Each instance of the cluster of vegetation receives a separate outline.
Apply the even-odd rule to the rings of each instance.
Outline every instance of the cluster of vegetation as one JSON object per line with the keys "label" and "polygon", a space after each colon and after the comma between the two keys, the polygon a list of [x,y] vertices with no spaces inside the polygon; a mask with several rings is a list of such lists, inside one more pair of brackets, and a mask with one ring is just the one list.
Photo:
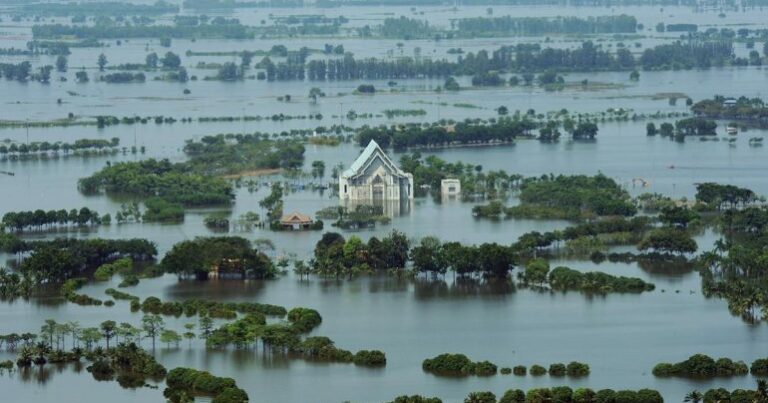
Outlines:
{"label": "cluster of vegetation", "polygon": [[653,284],[644,281],[638,278],[633,278],[621,276],[615,276],[601,272],[581,272],[562,266],[556,267],[546,274],[549,264],[538,259],[527,263],[523,276],[527,280],[530,272],[530,276],[534,279],[539,279],[542,274],[545,275],[550,287],[554,290],[573,290],[591,293],[607,293],[611,292],[624,293],[637,293],[647,291],[651,291],[655,288]]}
{"label": "cluster of vegetation", "polygon": [[150,261],[156,256],[157,250],[153,243],[143,239],[110,240],[102,239],[72,239],[64,238],[48,241],[23,241],[12,235],[6,234],[0,240],[0,249],[6,252],[21,254],[28,254],[19,266],[18,273],[0,272],[0,297],[9,298],[31,295],[39,284],[60,284],[68,279],[86,276],[100,266],[120,258],[127,257],[136,262]]}
{"label": "cluster of vegetation", "polygon": [[712,296],[726,299],[731,312],[749,322],[756,322],[767,319],[766,312],[768,297],[768,289],[765,285],[765,269],[764,262],[768,240],[768,210],[764,207],[752,207],[740,208],[733,207],[723,212],[718,221],[723,233],[722,238],[715,243],[713,250],[703,253],[699,260],[701,268],[702,286],[705,296]]}
{"label": "cluster of vegetation", "polygon": [[229,403],[247,403],[249,399],[247,394],[244,390],[237,387],[235,380],[231,378],[217,377],[205,371],[200,371],[189,368],[178,367],[169,371],[166,377],[166,384],[169,386],[164,390],[163,395],[169,402],[176,403],[180,403],[194,401],[195,396],[206,396],[212,398],[212,402]]}
{"label": "cluster of vegetation", "polygon": [[140,387],[144,385],[147,378],[158,381],[164,378],[167,373],[166,369],[156,361],[153,355],[146,352],[134,343],[122,343],[111,349],[107,348],[103,354],[94,353],[93,362],[87,369],[96,380],[111,380],[117,374],[117,380],[123,387]]}
{"label": "cluster of vegetation", "polygon": [[427,188],[435,195],[439,194],[442,180],[452,178],[459,179],[461,185],[462,199],[469,199],[486,198],[490,199],[503,198],[509,190],[515,189],[524,177],[514,174],[509,174],[503,170],[483,172],[482,166],[459,162],[450,163],[436,156],[431,155],[423,159],[421,153],[416,152],[404,155],[400,158],[400,167],[406,172],[413,174],[414,178],[414,191],[416,196],[423,196]]}
{"label": "cluster of vegetation", "polygon": [[649,389],[631,390],[622,390],[604,389],[596,391],[588,388],[579,388],[574,390],[567,386],[558,386],[549,388],[536,388],[525,391],[518,389],[509,389],[497,400],[495,393],[488,391],[471,392],[463,402],[468,403],[521,403],[544,402],[613,403],[663,403],[664,399],[658,391]]}
{"label": "cluster of vegetation", "polygon": [[[569,176],[561,175],[544,175],[539,178],[525,178],[520,185],[519,205],[507,208],[504,212],[508,217],[521,218],[540,218],[581,219],[599,216],[633,216],[637,211],[627,192],[620,187],[614,180],[603,175],[599,174],[594,176],[578,175]],[[484,213],[482,209],[477,209],[474,213],[479,216]]]}
{"label": "cluster of vegetation", "polygon": [[119,73],[112,73],[103,75],[99,77],[100,81],[103,81],[107,83],[142,83],[146,81],[146,77],[144,73],[117,72]]}
{"label": "cluster of vegetation", "polygon": [[623,14],[618,15],[591,17],[585,19],[576,17],[558,17],[554,18],[532,17],[513,17],[509,16],[497,17],[485,17],[463,18],[456,21],[457,34],[464,36],[542,36],[550,34],[599,34],[622,33],[635,33],[637,28],[637,21],[635,17]]}
{"label": "cluster of vegetation", "polygon": [[359,237],[353,236],[347,240],[340,234],[331,232],[325,233],[315,246],[313,263],[307,267],[302,263],[295,269],[300,276],[312,273],[322,276],[339,278],[345,276],[350,277],[373,270],[382,270],[392,268],[404,268],[409,256],[409,242],[405,234],[393,230],[390,234],[380,240],[376,237],[371,237],[366,245]]}
{"label": "cluster of vegetation", "polygon": [[756,390],[741,389],[737,389],[730,391],[723,388],[709,389],[703,394],[696,390],[689,392],[685,397],[688,401],[693,402],[715,403],[718,402],[743,402],[748,403],[757,402],[759,403],[768,401],[768,383],[764,380],[758,378]]}
{"label": "cluster of vegetation", "polygon": [[32,31],[34,39],[59,39],[63,38],[96,39],[171,38],[195,39],[199,38],[230,39],[251,39],[255,36],[253,30],[241,24],[236,20],[228,20],[221,17],[216,17],[207,22],[196,25],[187,25],[178,21],[172,25],[143,25],[121,24],[114,21],[102,19],[102,23],[94,25],[68,25],[58,24],[36,25],[32,26]]}
{"label": "cluster of vegetation", "polygon": [[535,123],[525,119],[503,118],[492,124],[476,124],[465,122],[449,127],[435,126],[423,127],[419,124],[385,126],[370,128],[365,128],[357,133],[357,143],[364,147],[372,140],[376,141],[383,149],[391,146],[398,149],[413,147],[437,147],[459,144],[484,144],[501,142],[506,143],[514,141],[516,137],[524,135],[537,127]]}
{"label": "cluster of vegetation", "polygon": [[180,276],[207,279],[212,271],[222,278],[231,275],[240,278],[273,278],[276,274],[276,270],[272,262],[265,254],[254,248],[247,239],[239,237],[199,237],[192,240],[188,240],[177,243],[162,259],[161,265],[166,272],[176,274]]}
{"label": "cluster of vegetation", "polygon": [[615,53],[604,49],[589,40],[574,49],[544,48],[537,44],[521,44],[502,47],[490,53],[485,50],[467,54],[454,61],[401,57],[394,60],[370,58],[359,60],[348,52],[343,58],[327,59],[313,59],[306,63],[288,62],[270,63],[265,78],[269,80],[302,80],[306,78],[312,81],[339,80],[367,80],[421,78],[433,78],[468,75],[481,75],[506,72],[530,74],[534,72],[556,71],[556,72],[657,70],[704,68],[732,63],[733,45],[731,41],[721,41],[677,42],[659,45],[646,49],[638,59],[626,48],[619,48]]}
{"label": "cluster of vegetation", "polygon": [[[683,361],[676,363],[659,363],[653,369],[653,375],[661,377],[668,377],[672,376],[702,378],[734,376],[745,375],[749,373],[749,369],[743,361],[734,361],[728,358],[720,358],[716,360],[704,354],[696,354]],[[760,363],[756,361],[753,367],[759,372]]]}
{"label": "cluster of vegetation", "polygon": [[[11,143],[10,145],[0,144],[0,155],[4,155],[8,154],[20,156],[34,154],[47,154],[49,153],[56,154],[61,151],[66,155],[73,151],[113,149],[119,146],[119,138],[112,138],[111,140],[97,139],[79,139],[72,143],[60,142],[51,143],[46,141],[42,142],[34,142],[27,144],[23,143],[21,144]],[[8,126],[18,126],[10,122],[3,122],[3,125],[8,124]],[[21,122],[17,122],[19,126],[25,124]]]}
{"label": "cluster of vegetation", "polygon": [[325,216],[332,216],[336,220],[332,225],[339,228],[346,229],[358,229],[375,227],[376,223],[387,224],[392,220],[384,212],[382,206],[358,205],[351,211],[347,208],[340,207],[335,209],[337,213],[333,214],[326,213]]}
{"label": "cluster of vegetation", "polygon": [[76,2],[44,4],[37,3],[23,4],[16,5],[11,9],[14,14],[31,15],[47,17],[96,16],[102,16],[123,17],[127,15],[150,15],[171,14],[179,12],[179,7],[172,3],[160,0],[153,3],[143,4],[137,4],[125,2]]}
{"label": "cluster of vegetation", "polygon": [[191,158],[186,164],[187,168],[194,171],[211,175],[216,174],[229,174],[258,169],[273,169],[278,168],[293,169],[301,167],[304,161],[304,147],[300,142],[287,140],[283,141],[266,140],[259,134],[220,134],[215,136],[206,136],[197,141],[188,140],[184,147],[184,152]]}
{"label": "cluster of vegetation", "polygon": [[4,214],[0,223],[2,227],[19,232],[33,230],[42,231],[71,226],[81,226],[107,224],[111,223],[111,216],[108,214],[101,216],[96,212],[86,207],[79,209],[72,209],[68,211],[64,209],[45,211],[41,209],[30,211],[8,212]]}
{"label": "cluster of vegetation", "polygon": [[495,375],[497,372],[497,366],[489,361],[472,362],[469,358],[462,354],[442,354],[430,359],[425,359],[422,364],[422,368],[424,371],[443,376],[466,376],[470,375],[485,376]]}
{"label": "cluster of vegetation", "polygon": [[697,102],[691,106],[691,111],[696,114],[712,119],[744,120],[758,122],[762,122],[768,119],[768,110],[765,106],[764,101],[760,98],[749,98],[742,96],[732,100],[736,103],[732,105],[725,102],[729,99],[719,95],[715,95],[712,99],[708,99]]}
{"label": "cluster of vegetation", "polygon": [[80,190],[86,193],[95,193],[103,190],[108,193],[148,197],[159,197],[171,202],[186,205],[205,205],[228,204],[234,199],[232,186],[224,179],[190,171],[188,163],[172,163],[167,160],[160,160],[150,159],[137,162],[122,162],[111,164],[99,171],[88,177],[80,179],[78,184]]}

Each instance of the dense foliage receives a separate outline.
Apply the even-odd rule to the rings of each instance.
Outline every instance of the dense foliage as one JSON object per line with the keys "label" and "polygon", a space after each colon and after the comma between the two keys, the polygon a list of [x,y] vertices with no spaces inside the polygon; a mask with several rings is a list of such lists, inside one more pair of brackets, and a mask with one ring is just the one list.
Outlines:
{"label": "dense foliage", "polygon": [[163,198],[169,201],[186,205],[198,205],[229,204],[234,198],[232,186],[223,179],[191,172],[186,164],[182,163],[174,164],[167,160],[160,160],[150,159],[145,161],[135,162],[121,162],[109,165],[101,170],[88,177],[80,179],[79,184],[80,190],[87,193],[102,191],[109,193],[148,197],[154,196]]}
{"label": "dense foliage", "polygon": [[247,239],[239,237],[199,237],[192,240],[183,241],[176,244],[162,259],[161,265],[167,272],[176,274],[180,276],[191,276],[202,279],[207,279],[210,272],[215,272],[218,276],[232,275],[242,278],[270,278],[275,276],[276,271],[272,262],[266,255],[253,248],[251,244]]}

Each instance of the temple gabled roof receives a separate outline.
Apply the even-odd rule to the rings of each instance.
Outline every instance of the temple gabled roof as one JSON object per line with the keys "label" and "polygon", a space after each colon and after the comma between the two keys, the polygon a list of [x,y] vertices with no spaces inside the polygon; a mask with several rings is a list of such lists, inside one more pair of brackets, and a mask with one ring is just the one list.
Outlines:
{"label": "temple gabled roof", "polygon": [[313,221],[309,216],[294,212],[293,213],[286,215],[281,218],[281,223],[286,224],[293,224],[310,223]]}
{"label": "temple gabled roof", "polygon": [[385,165],[391,168],[393,173],[402,176],[406,176],[406,173],[399,168],[380,147],[374,140],[371,140],[367,146],[356,160],[352,164],[349,168],[342,173],[342,176],[347,178],[358,175],[364,171],[376,157],[380,158]]}

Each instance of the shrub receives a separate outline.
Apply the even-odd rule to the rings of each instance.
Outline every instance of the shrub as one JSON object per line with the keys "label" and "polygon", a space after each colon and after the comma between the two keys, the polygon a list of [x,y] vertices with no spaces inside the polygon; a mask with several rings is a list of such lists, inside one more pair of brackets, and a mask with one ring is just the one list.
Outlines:
{"label": "shrub", "polygon": [[549,372],[550,376],[556,376],[558,377],[565,376],[566,372],[566,367],[564,364],[560,363],[554,363],[556,364],[551,364],[549,368]]}
{"label": "shrub", "polygon": [[763,359],[758,359],[753,362],[750,368],[751,374],[757,376],[768,376],[768,358],[761,358]]}
{"label": "shrub", "polygon": [[634,391],[628,390],[621,390],[616,392],[615,399],[615,403],[645,403],[639,399],[638,393]]}
{"label": "shrub", "polygon": [[508,367],[503,367],[500,369],[500,373],[503,375],[508,375],[512,373],[512,369]]}
{"label": "shrub", "polygon": [[552,393],[550,389],[544,388],[535,388],[527,391],[526,396],[526,402],[552,402]]}
{"label": "shrub", "polygon": [[412,395],[410,396],[405,395],[396,397],[393,401],[388,403],[442,403],[441,399],[434,397],[431,398],[418,395]]}
{"label": "shrub", "polygon": [[464,399],[464,403],[496,403],[496,395],[489,391],[483,391],[481,392],[472,392]]}
{"label": "shrub", "polygon": [[594,401],[596,403],[615,403],[616,392],[611,389],[602,389],[596,393]]}
{"label": "shrub", "polygon": [[572,361],[567,365],[566,370],[568,376],[575,377],[579,377],[586,376],[590,374],[590,369],[588,365],[580,362]]}
{"label": "shrub", "polygon": [[547,370],[543,367],[535,364],[531,366],[530,371],[529,371],[531,375],[536,376],[541,376],[546,374]]}
{"label": "shrub", "polygon": [[591,403],[595,402],[596,394],[594,391],[588,388],[578,388],[573,393],[573,403]]}
{"label": "shrub", "polygon": [[354,356],[353,361],[355,365],[366,366],[386,366],[386,358],[384,353],[378,350],[359,350]]}
{"label": "shrub", "polygon": [[423,360],[422,367],[424,371],[433,373],[439,375],[468,375],[473,363],[469,358],[462,354],[442,354],[430,359]]}
{"label": "shrub", "polygon": [[566,386],[555,387],[551,388],[552,396],[552,403],[570,403],[572,399],[573,392],[571,388]]}
{"label": "shrub", "polygon": [[520,365],[513,367],[513,374],[519,376],[525,376],[527,372],[527,368],[524,366]]}
{"label": "shrub", "polygon": [[473,374],[480,376],[489,376],[497,374],[497,366],[489,361],[482,361],[480,362],[476,362],[473,366]]}
{"label": "shrub", "polygon": [[297,307],[290,310],[287,316],[288,321],[292,323],[293,327],[300,332],[305,333],[310,331],[321,324],[322,318],[316,310],[308,308]]}
{"label": "shrub", "polygon": [[525,403],[525,392],[519,389],[510,389],[505,392],[503,396],[499,399],[498,403]]}

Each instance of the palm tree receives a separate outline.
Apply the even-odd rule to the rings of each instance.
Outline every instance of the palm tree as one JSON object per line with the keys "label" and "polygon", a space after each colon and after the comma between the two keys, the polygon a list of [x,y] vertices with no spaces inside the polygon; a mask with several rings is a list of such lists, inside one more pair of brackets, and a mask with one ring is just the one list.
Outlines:
{"label": "palm tree", "polygon": [[684,398],[684,402],[697,403],[701,402],[703,398],[703,396],[699,391],[695,390],[694,390],[686,394]]}
{"label": "palm tree", "polygon": [[53,345],[53,338],[55,333],[56,325],[56,321],[52,319],[47,319],[44,324],[41,328],[41,333],[49,338],[49,345]]}
{"label": "palm tree", "polygon": [[756,396],[755,403],[768,403],[768,381],[760,378],[757,382]]}

